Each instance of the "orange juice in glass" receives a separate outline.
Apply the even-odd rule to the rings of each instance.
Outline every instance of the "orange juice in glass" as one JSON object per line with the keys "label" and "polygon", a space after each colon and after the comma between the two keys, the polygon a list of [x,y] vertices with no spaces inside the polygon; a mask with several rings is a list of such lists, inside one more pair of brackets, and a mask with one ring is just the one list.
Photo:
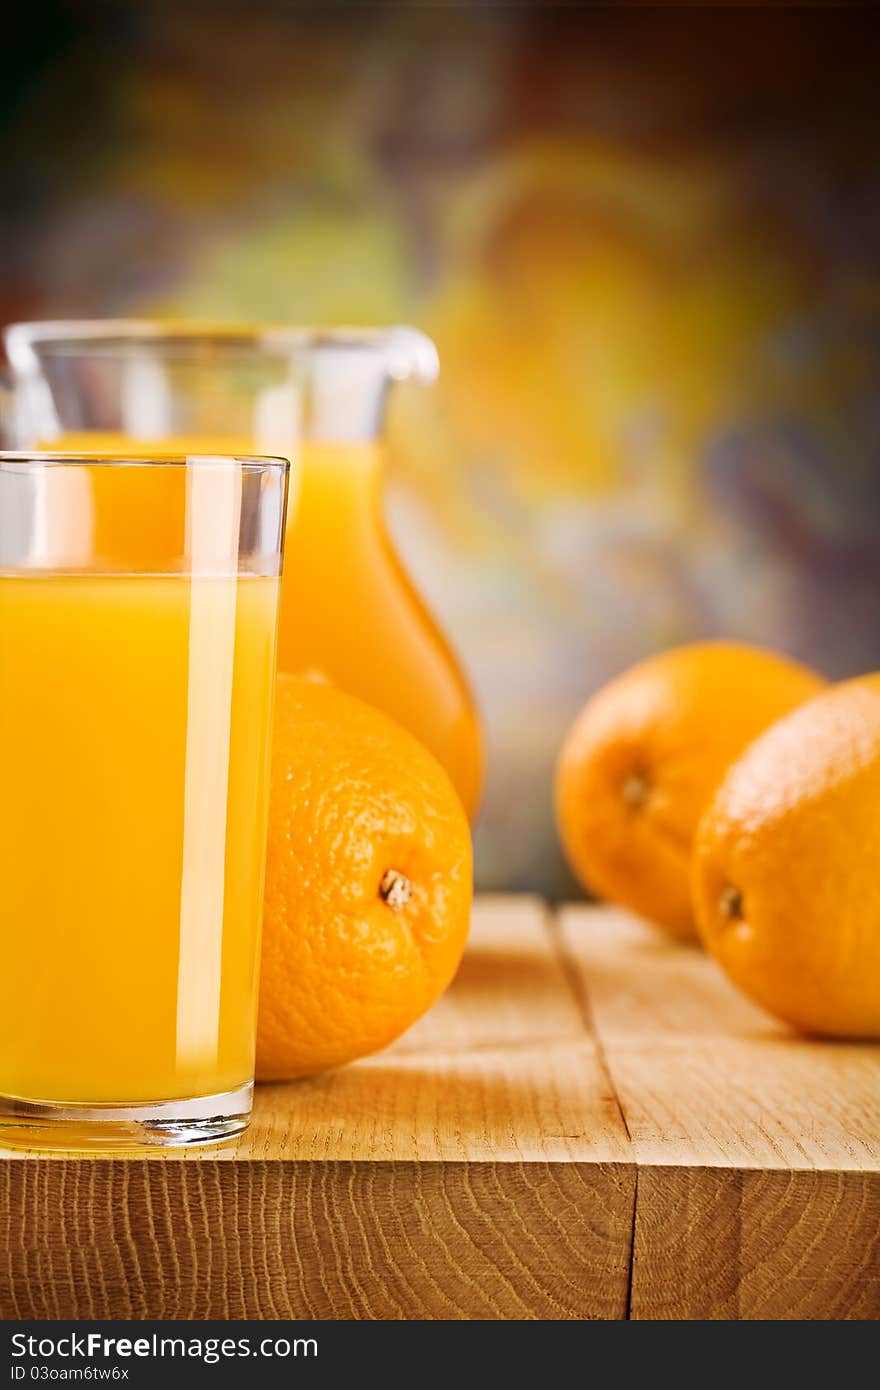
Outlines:
{"label": "orange juice in glass", "polygon": [[[279,670],[320,674],[390,713],[420,738],[445,766],[469,814],[476,813],[482,781],[481,728],[467,682],[449,646],[406,575],[385,527],[382,494],[384,454],[381,436],[389,385],[409,377],[430,381],[436,373],[436,355],[430,341],[413,329],[316,331],[291,328],[229,328],[120,321],[17,325],[7,331],[7,347],[16,380],[15,442],[94,450],[234,452],[253,449],[292,458],[287,552],[281,602]],[[143,513],[138,528],[143,545],[164,518]]]}
{"label": "orange juice in glass", "polygon": [[[216,1142],[242,1130],[250,1109],[268,788],[269,727],[274,679],[286,466],[281,460],[197,458],[130,463],[57,455],[0,457],[0,917],[0,1138],[58,1148]],[[149,498],[164,508],[170,525],[148,554],[94,547],[109,512],[124,527]]]}

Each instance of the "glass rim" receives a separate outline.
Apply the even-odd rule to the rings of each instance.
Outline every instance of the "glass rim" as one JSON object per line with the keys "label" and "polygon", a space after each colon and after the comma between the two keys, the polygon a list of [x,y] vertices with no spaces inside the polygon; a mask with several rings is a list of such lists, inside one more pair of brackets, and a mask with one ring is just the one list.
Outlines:
{"label": "glass rim", "polygon": [[291,466],[290,461],[279,455],[257,455],[209,453],[164,453],[159,449],[156,455],[131,456],[124,453],[106,452],[31,450],[0,450],[0,470],[71,465],[89,467],[177,467],[232,465],[254,473],[288,472]]}
{"label": "glass rim", "polygon": [[400,323],[380,326],[284,324],[267,321],[236,321],[188,319],[105,318],[17,321],[4,328],[3,335],[10,364],[20,373],[38,373],[37,348],[63,353],[81,352],[90,343],[97,349],[134,350],[143,345],[167,345],[180,352],[193,352],[213,346],[243,350],[255,350],[289,356],[291,352],[325,348],[356,350],[373,349],[384,353],[389,376],[402,381],[411,377],[429,385],[439,374],[439,360],[435,344],[421,329]]}

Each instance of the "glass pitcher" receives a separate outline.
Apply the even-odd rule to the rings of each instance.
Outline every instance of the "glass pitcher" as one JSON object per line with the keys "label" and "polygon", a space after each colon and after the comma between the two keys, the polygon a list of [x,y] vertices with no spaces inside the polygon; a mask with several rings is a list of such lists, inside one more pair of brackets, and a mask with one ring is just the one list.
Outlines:
{"label": "glass pitcher", "polygon": [[[411,328],[322,330],[290,327],[233,327],[111,320],[17,324],[6,330],[6,347],[13,378],[9,433],[13,447],[121,451],[153,448],[175,453],[275,453],[292,459],[279,643],[279,670],[320,675],[389,713],[415,734],[444,764],[470,816],[475,814],[483,776],[480,727],[468,685],[450,649],[404,571],[386,530],[383,509],[383,427],[389,385],[409,378],[428,383],[437,377],[437,353],[427,337]],[[143,513],[136,537],[124,537],[128,554],[133,545],[149,546],[164,518]]]}

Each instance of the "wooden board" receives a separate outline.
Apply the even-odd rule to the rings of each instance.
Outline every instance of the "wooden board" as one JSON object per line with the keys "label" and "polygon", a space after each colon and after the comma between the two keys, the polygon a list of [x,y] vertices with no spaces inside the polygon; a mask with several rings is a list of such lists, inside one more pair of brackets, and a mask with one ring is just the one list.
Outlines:
{"label": "wooden board", "polygon": [[454,985],[432,1012],[387,1052],[332,1074],[287,1086],[259,1087],[252,1129],[232,1147],[95,1160],[7,1151],[0,1158],[0,1312],[1,1317],[651,1318],[880,1316],[880,1134],[878,1049],[803,1043],[741,1000],[699,951],[674,945],[626,915],[599,908],[566,909],[557,920],[534,898],[498,898],[478,902],[469,950]]}
{"label": "wooden board", "polygon": [[482,902],[475,912],[470,949],[456,982],[434,1011],[391,1050],[334,1074],[287,1086],[259,1087],[251,1131],[234,1146],[159,1156],[100,1160],[7,1154],[0,1172],[0,1306],[2,1317],[622,1318],[626,1311],[635,1174],[619,1109],[554,948],[545,911],[535,900]]}
{"label": "wooden board", "polygon": [[875,1318],[880,1316],[880,1047],[803,1040],[749,1004],[699,948],[673,945],[651,928],[614,910],[569,909],[561,914],[561,932],[578,988],[592,1018],[603,1059],[620,1104],[638,1168],[630,1306],[632,1318]]}

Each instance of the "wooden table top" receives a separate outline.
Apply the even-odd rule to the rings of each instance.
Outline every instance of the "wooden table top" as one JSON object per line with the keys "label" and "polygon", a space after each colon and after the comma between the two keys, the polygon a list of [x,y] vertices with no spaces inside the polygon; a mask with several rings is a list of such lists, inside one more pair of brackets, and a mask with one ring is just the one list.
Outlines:
{"label": "wooden table top", "polygon": [[467,954],[454,984],[436,1007],[390,1050],[312,1081],[258,1087],[253,1124],[239,1142],[222,1148],[97,1159],[3,1151],[0,1159],[0,1317],[624,1318],[871,1318],[880,1316],[880,1046],[802,1040],[743,1000],[706,956],[611,908],[571,907],[554,914],[535,898],[479,899]]}

